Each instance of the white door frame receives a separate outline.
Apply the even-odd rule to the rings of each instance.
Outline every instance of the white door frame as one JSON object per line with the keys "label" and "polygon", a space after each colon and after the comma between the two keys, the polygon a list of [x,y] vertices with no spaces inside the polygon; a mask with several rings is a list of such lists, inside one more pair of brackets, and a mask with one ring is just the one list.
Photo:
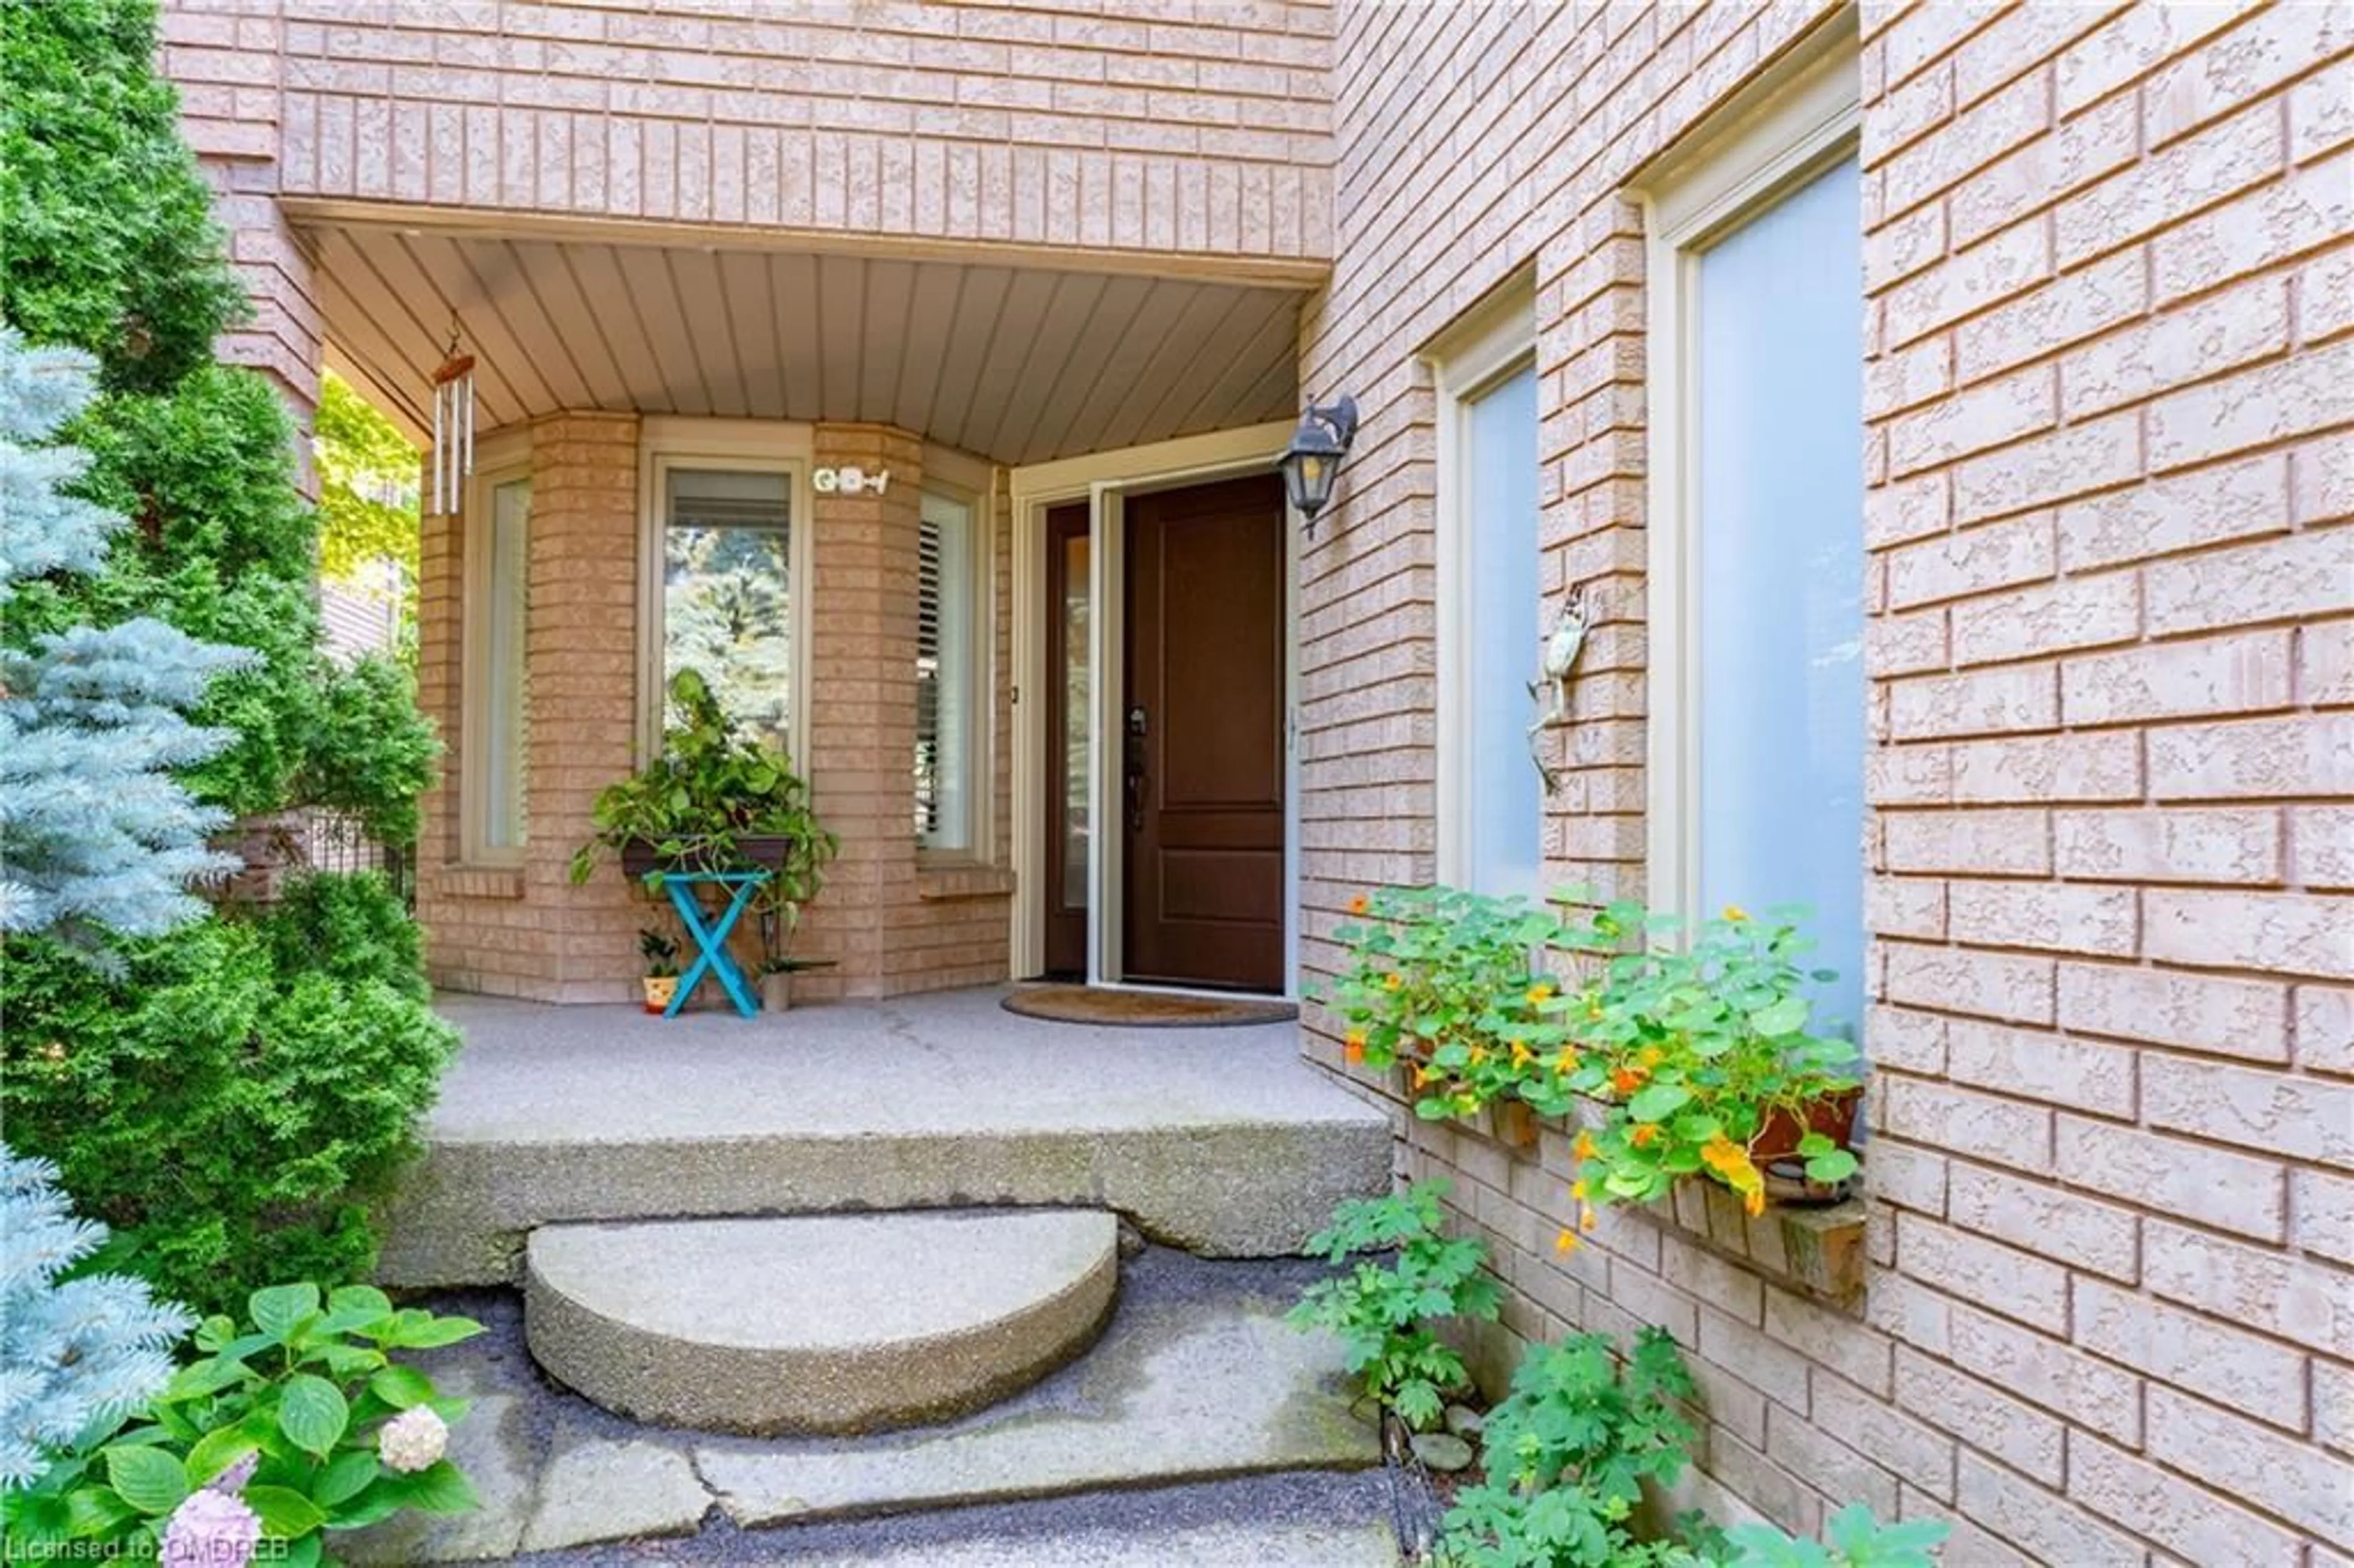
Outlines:
{"label": "white door frame", "polygon": [[[1010,477],[1013,558],[1013,660],[1015,686],[1013,772],[1013,853],[1016,881],[1009,937],[1013,973],[1033,975],[1043,968],[1045,847],[1044,832],[1045,696],[1053,688],[1046,658],[1044,582],[1047,509],[1083,499],[1089,503],[1091,617],[1088,658],[1090,700],[1089,798],[1092,824],[1120,821],[1119,768],[1106,758],[1123,733],[1118,683],[1105,677],[1119,669],[1124,598],[1123,505],[1127,495],[1268,471],[1290,438],[1293,426],[1285,420],[1013,469]],[[1296,721],[1299,664],[1296,559],[1300,519],[1287,508],[1284,657],[1285,778],[1284,930],[1285,992],[1295,994],[1298,981],[1299,772]],[[1088,984],[1120,984],[1121,857],[1100,853],[1105,835],[1090,832]]]}

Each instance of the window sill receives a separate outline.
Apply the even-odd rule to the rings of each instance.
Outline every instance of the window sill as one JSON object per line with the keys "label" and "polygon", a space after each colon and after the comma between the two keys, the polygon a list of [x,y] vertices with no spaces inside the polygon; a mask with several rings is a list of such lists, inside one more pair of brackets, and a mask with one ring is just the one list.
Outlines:
{"label": "window sill", "polygon": [[1013,893],[1016,880],[1011,868],[951,860],[928,863],[919,860],[917,870],[917,895],[926,902],[1000,896]]}
{"label": "window sill", "polygon": [[433,874],[433,891],[440,895],[452,897],[520,900],[524,895],[524,874],[522,866],[451,863],[439,868]]}

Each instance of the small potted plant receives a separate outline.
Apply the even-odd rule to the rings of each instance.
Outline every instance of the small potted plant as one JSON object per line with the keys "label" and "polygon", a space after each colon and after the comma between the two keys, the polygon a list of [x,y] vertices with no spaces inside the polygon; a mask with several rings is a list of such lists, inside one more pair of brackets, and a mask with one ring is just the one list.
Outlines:
{"label": "small potted plant", "polygon": [[830,967],[833,960],[798,958],[790,951],[799,927],[801,910],[822,885],[822,862],[799,856],[781,864],[753,906],[763,954],[758,967],[758,989],[762,1011],[779,1013],[790,1009],[791,976],[806,969]]}
{"label": "small potted plant", "polygon": [[644,1009],[650,1014],[659,1014],[664,1012],[673,999],[678,982],[677,943],[657,929],[646,928],[640,932],[640,949],[645,964],[642,980]]}
{"label": "small potted plant", "polygon": [[808,787],[783,752],[742,736],[703,677],[690,668],[673,676],[668,692],[672,719],[661,752],[638,773],[601,789],[591,810],[596,832],[573,854],[571,881],[585,883],[607,854],[618,859],[627,876],[656,887],[665,873],[761,869],[770,874],[750,905],[757,916],[797,925],[800,909],[822,886],[824,868],[838,851],[838,838],[820,822],[810,806]]}

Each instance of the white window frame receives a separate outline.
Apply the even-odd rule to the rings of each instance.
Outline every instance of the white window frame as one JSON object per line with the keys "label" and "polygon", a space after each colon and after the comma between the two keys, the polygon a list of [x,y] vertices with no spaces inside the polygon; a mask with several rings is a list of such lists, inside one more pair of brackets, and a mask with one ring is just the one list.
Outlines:
{"label": "white window frame", "polygon": [[667,476],[674,469],[783,473],[788,478],[790,528],[787,560],[792,669],[790,732],[791,767],[806,779],[811,771],[809,749],[813,606],[813,493],[810,481],[814,445],[811,426],[770,421],[665,417],[645,418],[641,431],[638,689],[638,747],[641,761],[659,755],[663,726],[664,597],[663,583]]}
{"label": "white window frame", "polygon": [[1697,359],[1694,298],[1700,258],[1712,244],[1858,150],[1861,118],[1854,10],[1838,12],[1790,56],[1648,173],[1636,194],[1644,210],[1647,240],[1646,375],[1649,392],[1648,503],[1647,883],[1652,905],[1694,915],[1699,909],[1697,621]]}
{"label": "white window frame", "polygon": [[993,647],[994,531],[989,494],[935,471],[936,460],[928,450],[922,494],[962,506],[967,514],[969,560],[960,584],[942,579],[941,594],[962,593],[967,609],[964,646],[967,713],[962,768],[963,843],[937,847],[918,833],[918,861],[927,865],[987,863],[991,852],[989,831],[992,811],[993,754],[991,740],[994,705],[991,652]]}
{"label": "white window frame", "polygon": [[[509,867],[522,864],[529,840],[528,680],[525,690],[525,732],[522,756],[524,808],[520,814],[518,843],[494,847],[484,843],[484,802],[490,781],[487,777],[489,708],[482,684],[487,659],[491,520],[493,495],[499,487],[520,481],[533,483],[535,512],[539,498],[529,432],[517,431],[483,440],[477,447],[475,471],[465,492],[461,543],[460,693],[461,776],[459,781],[459,863],[463,865]],[[527,516],[525,542],[526,574],[525,660],[528,670],[529,628],[528,568],[536,518]]]}
{"label": "white window frame", "polygon": [[[1472,875],[1467,802],[1475,798],[1470,775],[1475,763],[1469,721],[1471,669],[1467,652],[1474,525],[1464,467],[1471,405],[1535,361],[1536,344],[1533,278],[1525,271],[1511,280],[1422,351],[1433,376],[1437,405],[1436,498],[1437,878],[1443,885],[1469,886]],[[1538,649],[1531,644],[1531,675]],[[1539,396],[1540,429],[1544,400]]]}

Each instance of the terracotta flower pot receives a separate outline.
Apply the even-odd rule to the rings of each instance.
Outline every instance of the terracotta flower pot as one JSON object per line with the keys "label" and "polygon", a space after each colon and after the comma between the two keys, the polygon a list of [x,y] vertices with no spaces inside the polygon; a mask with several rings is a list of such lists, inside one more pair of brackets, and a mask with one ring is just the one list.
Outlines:
{"label": "terracotta flower pot", "polygon": [[666,1010],[675,994],[679,980],[677,976],[648,976],[642,979],[644,1010],[651,1014],[661,1014]]}
{"label": "terracotta flower pot", "polygon": [[1861,1086],[1806,1104],[1796,1111],[1778,1107],[1771,1112],[1749,1147],[1751,1158],[1764,1177],[1766,1196],[1777,1202],[1797,1206],[1836,1202],[1847,1196],[1850,1182],[1820,1183],[1808,1179],[1797,1150],[1800,1140],[1808,1133],[1820,1133],[1840,1150],[1851,1150],[1856,1117],[1862,1093]]}

